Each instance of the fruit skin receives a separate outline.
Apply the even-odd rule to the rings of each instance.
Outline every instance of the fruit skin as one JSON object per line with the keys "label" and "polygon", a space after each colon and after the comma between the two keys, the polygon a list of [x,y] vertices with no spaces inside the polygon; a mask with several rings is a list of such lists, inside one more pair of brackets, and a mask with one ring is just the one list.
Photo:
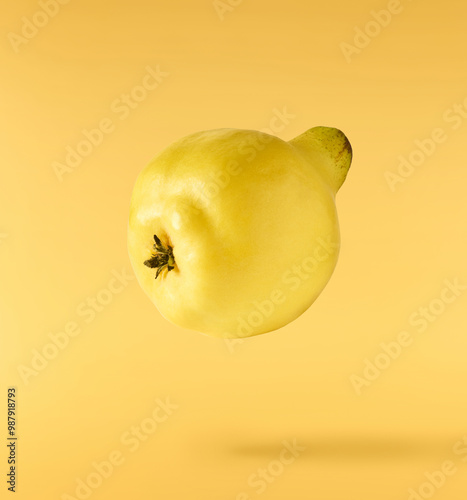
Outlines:
{"label": "fruit skin", "polygon": [[[352,152],[347,137],[337,129],[326,127],[315,127],[289,142],[261,132],[226,128],[195,133],[175,142],[153,159],[137,178],[131,200],[128,233],[128,247],[131,262],[140,285],[165,318],[179,326],[222,338],[248,337],[278,329],[297,318],[313,303],[328,281],[336,265],[339,248],[339,232],[335,201],[335,194],[344,181],[351,162]],[[173,249],[174,269],[163,269],[155,280],[156,270],[145,265],[154,254],[155,234],[164,248]]]}

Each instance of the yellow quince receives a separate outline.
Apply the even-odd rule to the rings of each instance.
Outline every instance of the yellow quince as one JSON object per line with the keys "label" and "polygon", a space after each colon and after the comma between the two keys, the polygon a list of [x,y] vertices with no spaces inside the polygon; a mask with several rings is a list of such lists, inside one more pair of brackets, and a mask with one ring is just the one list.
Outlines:
{"label": "yellow quince", "polygon": [[316,126],[288,142],[262,132],[226,128],[195,133],[175,142],[157,156],[139,174],[131,198],[128,234],[128,247],[131,262],[140,285],[164,317],[179,326],[222,338],[249,337],[281,328],[306,311],[326,285],[336,265],[340,244],[335,195],[345,179],[352,160],[351,144],[339,129]]}

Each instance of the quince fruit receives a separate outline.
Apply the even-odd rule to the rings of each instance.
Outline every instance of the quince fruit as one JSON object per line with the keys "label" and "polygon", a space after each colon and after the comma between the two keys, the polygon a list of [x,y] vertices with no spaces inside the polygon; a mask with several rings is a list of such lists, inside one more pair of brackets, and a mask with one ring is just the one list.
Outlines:
{"label": "quince fruit", "polygon": [[314,127],[288,142],[263,132],[225,128],[195,133],[175,142],[153,159],[137,178],[131,198],[128,234],[128,247],[131,262],[140,285],[164,317],[177,325],[216,337],[231,338],[247,337],[273,331],[291,322],[308,309],[326,285],[336,265],[340,244],[335,195],[345,179],[352,160],[351,144],[340,130],[327,127]]}

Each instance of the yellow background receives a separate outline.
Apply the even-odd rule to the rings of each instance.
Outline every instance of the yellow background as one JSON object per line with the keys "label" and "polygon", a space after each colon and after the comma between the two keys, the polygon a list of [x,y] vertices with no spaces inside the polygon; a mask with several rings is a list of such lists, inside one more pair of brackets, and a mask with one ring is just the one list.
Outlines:
{"label": "yellow background", "polygon": [[[76,498],[77,477],[86,480],[94,465],[120,450],[125,460],[89,497],[93,499],[186,499],[403,500],[448,459],[458,468],[433,497],[456,500],[467,492],[467,464],[452,449],[467,433],[466,294],[465,290],[421,333],[408,321],[411,315],[440,296],[446,278],[466,285],[466,117],[449,122],[453,106],[467,99],[465,1],[402,0],[400,12],[347,62],[341,43],[354,44],[355,26],[364,29],[373,18],[372,12],[388,8],[386,1],[330,2],[243,0],[219,15],[211,0],[174,0],[170,2],[72,0],[15,51],[9,33],[21,34],[25,18],[42,22],[39,2],[3,2],[1,21],[0,329],[2,393],[11,385],[17,386],[18,437],[17,498],[31,500]],[[297,320],[281,330],[233,345],[173,326],[163,319],[134,280],[90,321],[78,313],[81,304],[106,289],[114,272],[131,271],[125,242],[129,199],[138,172],[165,146],[188,133],[219,127],[267,129],[276,111],[284,109],[296,116],[276,134],[287,141],[314,125],[340,127],[353,143],[354,162],[337,199],[342,239],[340,259],[331,281],[313,306]],[[52,166],[83,139],[82,130],[95,128],[105,117],[111,119],[116,129],[60,182]],[[366,359],[373,360],[402,330],[413,336],[413,343],[358,396],[350,377],[363,374]],[[150,416],[159,397],[179,406],[134,453],[120,441],[123,434]],[[438,127],[445,131],[446,139],[391,191],[385,175],[398,172],[399,155],[407,157]],[[148,65],[170,74],[123,120],[110,106],[141,83]],[[19,366],[30,366],[35,350],[42,350],[70,322],[77,322],[81,332],[34,376],[20,377]],[[261,492],[247,483],[260,468],[268,469],[280,456],[284,440],[295,441],[306,449]],[[1,405],[2,479],[7,470],[5,403]],[[0,496],[8,494],[3,478]]]}

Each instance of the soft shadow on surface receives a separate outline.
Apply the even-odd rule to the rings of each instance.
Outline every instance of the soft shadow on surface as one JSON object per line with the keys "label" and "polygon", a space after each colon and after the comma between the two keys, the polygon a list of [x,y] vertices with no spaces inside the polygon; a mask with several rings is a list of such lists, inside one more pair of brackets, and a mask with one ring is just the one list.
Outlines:
{"label": "soft shadow on surface", "polygon": [[[427,437],[423,438],[415,438],[360,436],[324,437],[314,438],[299,436],[280,439],[276,442],[264,440],[247,440],[240,438],[230,440],[223,437],[216,442],[211,451],[232,456],[247,457],[276,458],[284,447],[283,440],[291,444],[295,443],[300,447],[306,448],[299,452],[301,458],[309,459],[352,460],[360,459],[365,460],[397,459],[444,455],[449,453],[457,439]],[[205,440],[204,445],[205,452],[210,450]]]}

